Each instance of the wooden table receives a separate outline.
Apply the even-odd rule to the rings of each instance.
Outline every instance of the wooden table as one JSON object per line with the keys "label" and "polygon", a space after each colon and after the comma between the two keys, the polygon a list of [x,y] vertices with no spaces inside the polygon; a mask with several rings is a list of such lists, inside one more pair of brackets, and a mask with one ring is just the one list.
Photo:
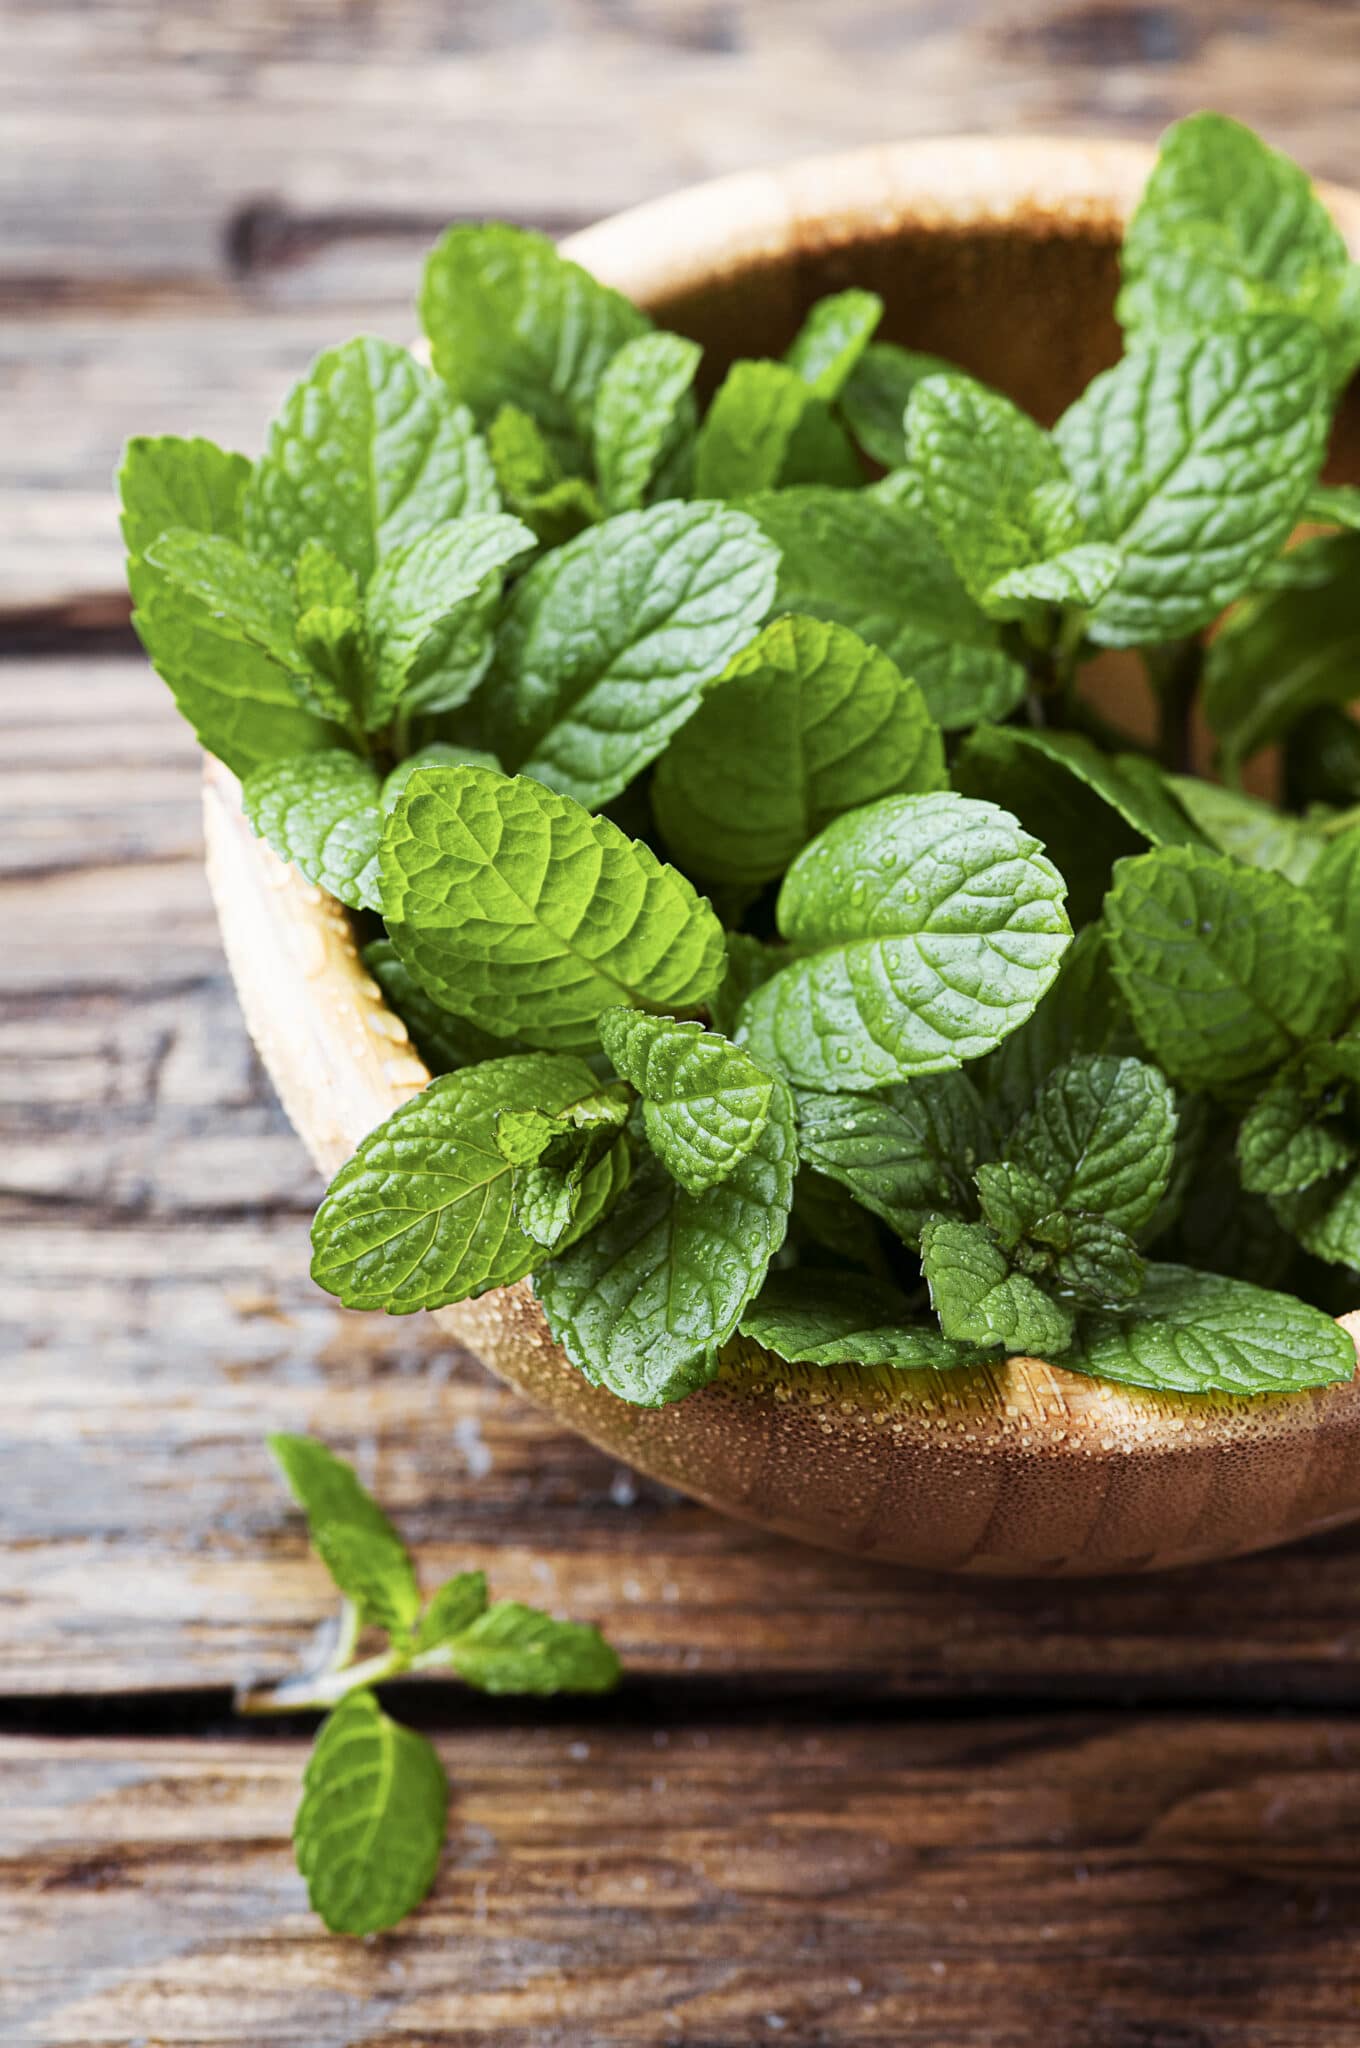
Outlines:
{"label": "wooden table", "polygon": [[[404,338],[419,252],[445,218],[488,213],[560,228],[724,168],[881,135],[1007,128],[1145,133],[1206,100],[1253,119],[1320,173],[1356,180],[1360,20],[1347,4],[890,4],[890,0],[235,0],[0,0],[0,331],[7,424],[0,442],[0,1119],[0,1404],[0,2042],[9,2043],[912,2043],[924,2048],[1334,2048],[1360,2038],[1360,1533],[1180,1578],[1052,1587],[937,1581],[816,1555],[725,1524],[560,1434],[419,1323],[341,1314],[305,1277],[313,1177],[250,1052],[226,977],[200,867],[196,750],[130,641],[107,475],[128,431],[203,431],[251,448],[278,393],[319,345],[366,327]],[[602,1707],[509,1707],[425,1686],[402,1703],[437,1739],[455,1788],[450,1850],[431,1904],[401,1933],[362,1945],[327,1939],[310,1917],[286,1844],[306,1737],[232,1719],[232,1687],[295,1667],[329,1606],[325,1580],[263,1454],[265,1429],[311,1429],[357,1462],[435,1577],[485,1564],[496,1589],[604,1622],[628,1665],[624,1691]]]}

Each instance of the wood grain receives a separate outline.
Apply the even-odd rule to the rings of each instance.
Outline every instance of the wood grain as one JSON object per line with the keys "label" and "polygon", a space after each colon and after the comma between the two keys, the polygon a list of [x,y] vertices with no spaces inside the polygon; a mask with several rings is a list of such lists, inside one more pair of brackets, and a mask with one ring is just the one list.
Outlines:
{"label": "wood grain", "polygon": [[0,2013],[4,2041],[44,2048],[261,2042],[337,2048],[347,2045],[688,2043],[691,2048],[882,2043],[919,2048],[1336,2048],[1354,2038],[1360,1991],[1360,1737],[1350,1722],[1083,1717],[823,1728],[798,1725],[512,1728],[437,1738],[455,1792],[449,1849],[431,1901],[405,1930],[363,1945],[325,1938],[309,1916],[287,1843],[303,1751],[299,1742],[7,1742],[0,1750],[0,1921],[7,1943]]}

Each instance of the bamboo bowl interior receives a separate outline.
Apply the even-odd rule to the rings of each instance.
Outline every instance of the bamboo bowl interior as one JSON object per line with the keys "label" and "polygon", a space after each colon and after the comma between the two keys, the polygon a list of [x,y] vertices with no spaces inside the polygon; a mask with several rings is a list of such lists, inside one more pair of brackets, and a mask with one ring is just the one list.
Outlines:
{"label": "bamboo bowl interior", "polygon": [[[1019,1575],[1142,1570],[1231,1555],[1332,1527],[1360,1514],[1360,1394],[1355,1383],[1283,1399],[1175,1398],[1105,1385],[1028,1358],[951,1376],[789,1367],[736,1339],[717,1383],[668,1410],[640,1411],[587,1384],[553,1346],[528,1282],[438,1313],[435,1319],[538,1405],[631,1464],[729,1513],[805,1540],[917,1566]],[[952,358],[1049,421],[1120,348],[1112,313],[1119,232],[1152,158],[1141,146],[975,140],[892,146],[725,180],[621,215],[573,239],[567,252],[704,346],[710,383],[733,356],[781,352],[814,299],[851,282],[876,289],[887,303],[883,336]],[[208,868],[225,944],[247,1022],[292,1121],[321,1171],[333,1173],[363,1135],[429,1078],[361,964],[346,913],[278,860],[245,824],[232,776],[211,762],[204,781]],[[1353,390],[1333,445],[1332,474],[1360,477],[1360,405]],[[1326,193],[1354,246],[1360,246],[1360,197]]]}

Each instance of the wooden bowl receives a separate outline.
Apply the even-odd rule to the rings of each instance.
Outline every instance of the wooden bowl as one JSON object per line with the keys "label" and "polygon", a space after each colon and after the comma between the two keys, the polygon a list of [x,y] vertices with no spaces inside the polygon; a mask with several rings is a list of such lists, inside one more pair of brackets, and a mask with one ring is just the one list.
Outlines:
{"label": "wooden bowl", "polygon": [[[854,1368],[790,1368],[738,1339],[717,1382],[675,1407],[642,1411],[588,1385],[555,1348],[528,1282],[437,1313],[436,1320],[528,1398],[629,1464],[733,1515],[814,1543],[920,1566],[1015,1575],[1136,1571],[1222,1557],[1329,1528],[1360,1514],[1360,1395],[1354,1383],[1280,1399],[1174,1398],[1094,1382],[1032,1358],[939,1377]],[[1049,419],[1120,349],[1112,314],[1118,237],[1152,159],[1141,146],[1038,141],[951,140],[885,147],[727,179],[616,216],[565,245],[577,260],[707,347],[709,374],[736,355],[780,352],[815,297],[853,281],[883,294],[887,336],[952,358]],[[205,792],[209,876],[245,1018],[294,1126],[323,1172],[335,1170],[364,1135],[429,1078],[359,960],[346,912],[280,862],[244,823],[233,778],[210,763]],[[1360,476],[1355,412],[1340,430],[1335,468]],[[1327,193],[1353,244],[1360,241],[1360,197]]]}

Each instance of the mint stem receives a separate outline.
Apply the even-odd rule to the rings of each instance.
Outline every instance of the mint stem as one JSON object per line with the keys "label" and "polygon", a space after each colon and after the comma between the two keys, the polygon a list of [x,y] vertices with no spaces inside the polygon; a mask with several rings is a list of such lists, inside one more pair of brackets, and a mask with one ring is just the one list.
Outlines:
{"label": "mint stem", "polygon": [[407,1674],[453,1668],[448,1645],[438,1645],[415,1655],[396,1647],[340,1669],[308,1674],[270,1686],[253,1687],[238,1692],[234,1701],[235,1711],[243,1715],[261,1716],[311,1710],[327,1710],[355,1688],[370,1687]]}

